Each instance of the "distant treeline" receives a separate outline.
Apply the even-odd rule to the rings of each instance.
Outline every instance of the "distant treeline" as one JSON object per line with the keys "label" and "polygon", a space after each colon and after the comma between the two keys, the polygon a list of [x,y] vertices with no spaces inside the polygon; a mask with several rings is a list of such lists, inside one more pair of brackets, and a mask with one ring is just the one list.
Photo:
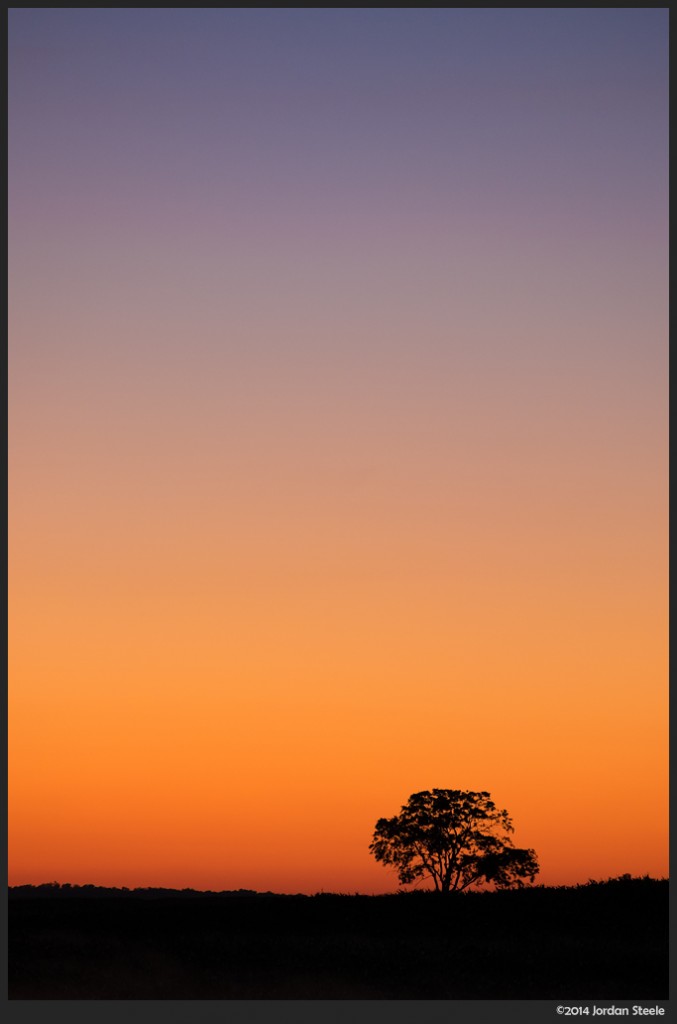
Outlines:
{"label": "distant treeline", "polygon": [[[279,897],[300,898],[357,897],[366,898],[363,894],[319,892],[312,895],[298,893],[294,894],[281,894],[268,891],[262,892],[242,888],[235,890],[198,890],[190,888],[178,889],[158,887],[109,887],[90,884],[80,885],[53,881],[36,885],[30,884],[9,887],[9,897],[31,898],[50,897],[95,897],[99,898],[122,897],[148,898],[185,897],[193,898],[222,897]],[[507,890],[522,893],[529,891],[569,891],[604,887],[665,885],[668,879],[656,879],[649,876],[634,876],[625,874],[604,880],[594,880],[570,886],[555,886],[533,885],[525,889]],[[429,890],[401,891],[377,897],[437,898],[439,894]],[[491,890],[448,894],[454,898],[491,895]]]}
{"label": "distant treeline", "polygon": [[139,887],[131,889],[127,887],[109,887],[86,884],[81,885],[66,883],[51,882],[37,885],[31,884],[9,887],[9,897],[62,897],[66,898],[83,896],[92,897],[122,897],[126,896],[139,898],[176,897],[231,897],[274,896],[281,895],[270,892],[258,892],[254,890],[246,889],[215,891],[186,888],[180,890],[160,887]]}

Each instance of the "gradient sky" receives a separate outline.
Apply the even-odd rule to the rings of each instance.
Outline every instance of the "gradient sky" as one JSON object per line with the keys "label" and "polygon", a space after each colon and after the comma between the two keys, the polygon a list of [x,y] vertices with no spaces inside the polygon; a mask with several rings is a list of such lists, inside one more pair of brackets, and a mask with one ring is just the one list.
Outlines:
{"label": "gradient sky", "polygon": [[515,818],[515,843],[537,849],[543,884],[575,883],[622,873],[667,875],[667,9],[33,9],[10,10],[9,212],[10,216],[10,884],[61,882],[286,891],[392,891],[398,880],[367,852],[377,817],[395,815],[411,793],[432,787],[486,790]]}

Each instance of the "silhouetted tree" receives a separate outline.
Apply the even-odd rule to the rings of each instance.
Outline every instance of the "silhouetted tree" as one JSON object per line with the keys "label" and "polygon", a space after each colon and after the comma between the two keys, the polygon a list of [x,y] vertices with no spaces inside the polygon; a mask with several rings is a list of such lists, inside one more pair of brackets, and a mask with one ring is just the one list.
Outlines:
{"label": "silhouetted tree", "polygon": [[498,810],[487,792],[434,789],[413,794],[397,816],[378,819],[370,849],[378,862],[395,867],[401,884],[409,884],[419,878],[429,876],[438,892],[462,891],[470,887],[491,883],[498,889],[523,886],[527,877],[532,883],[540,868],[534,850],[514,848],[509,836],[514,828],[506,810]]}

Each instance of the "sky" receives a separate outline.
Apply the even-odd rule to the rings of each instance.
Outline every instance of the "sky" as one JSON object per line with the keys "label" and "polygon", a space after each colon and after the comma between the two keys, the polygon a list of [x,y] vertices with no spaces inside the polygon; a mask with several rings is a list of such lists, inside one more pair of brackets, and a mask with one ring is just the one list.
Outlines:
{"label": "sky", "polygon": [[668,8],[442,9],[14,8],[9,17],[9,884],[59,882],[301,892],[388,892],[399,887],[395,873],[374,861],[368,850],[377,818],[395,815],[413,792],[435,787],[486,791],[514,818],[514,843],[537,850],[544,885],[570,884],[627,873],[667,876],[667,76]]}

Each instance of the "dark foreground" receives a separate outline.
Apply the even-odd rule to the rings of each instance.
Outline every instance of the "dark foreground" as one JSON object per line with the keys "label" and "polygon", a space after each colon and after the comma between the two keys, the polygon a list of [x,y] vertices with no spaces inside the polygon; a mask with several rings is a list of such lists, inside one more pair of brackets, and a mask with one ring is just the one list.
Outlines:
{"label": "dark foreground", "polygon": [[667,999],[668,881],[634,878],[580,887],[436,896],[432,894],[384,896],[162,896],[147,899],[134,895],[9,896],[9,994],[12,999],[619,999]]}

